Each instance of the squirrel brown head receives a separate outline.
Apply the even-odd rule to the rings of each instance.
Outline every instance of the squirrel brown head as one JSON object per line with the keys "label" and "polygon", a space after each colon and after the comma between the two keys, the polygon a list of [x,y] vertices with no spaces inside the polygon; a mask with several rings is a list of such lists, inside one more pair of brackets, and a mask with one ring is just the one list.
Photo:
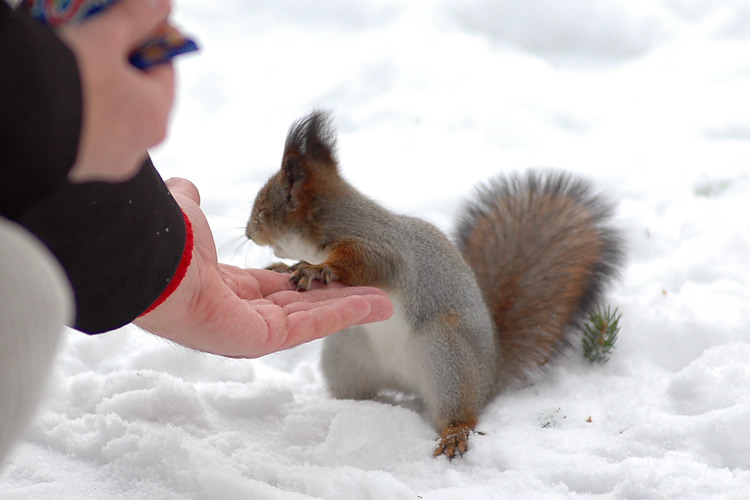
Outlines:
{"label": "squirrel brown head", "polygon": [[291,238],[303,238],[311,243],[316,240],[316,211],[325,204],[326,197],[334,196],[340,182],[335,151],[335,132],[330,123],[329,113],[321,111],[315,111],[292,124],[286,139],[280,170],[270,178],[257,194],[246,230],[246,236],[259,245],[272,245],[279,257],[286,257],[278,246]]}

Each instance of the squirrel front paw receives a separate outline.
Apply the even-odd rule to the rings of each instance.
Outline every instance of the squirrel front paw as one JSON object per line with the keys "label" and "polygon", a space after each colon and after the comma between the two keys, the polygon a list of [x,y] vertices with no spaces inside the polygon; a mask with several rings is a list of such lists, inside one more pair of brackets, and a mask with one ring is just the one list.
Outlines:
{"label": "squirrel front paw", "polygon": [[469,436],[473,431],[477,421],[468,422],[462,421],[457,422],[453,422],[445,426],[441,432],[439,445],[434,452],[433,456],[437,457],[444,454],[450,460],[456,457],[457,453],[461,457],[469,448],[468,442]]}
{"label": "squirrel front paw", "polygon": [[305,261],[301,261],[290,267],[287,272],[291,273],[291,280],[299,289],[308,290],[312,287],[314,281],[319,281],[325,285],[329,284],[332,281],[336,280],[337,277],[332,268],[326,265],[314,265]]}

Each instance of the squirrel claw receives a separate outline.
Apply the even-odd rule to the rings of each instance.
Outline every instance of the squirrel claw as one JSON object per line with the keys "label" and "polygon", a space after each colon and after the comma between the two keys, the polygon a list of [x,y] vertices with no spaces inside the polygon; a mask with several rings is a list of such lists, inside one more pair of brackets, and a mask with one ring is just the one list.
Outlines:
{"label": "squirrel claw", "polygon": [[469,448],[468,440],[475,424],[464,422],[455,422],[448,425],[441,431],[440,442],[433,454],[434,458],[444,454],[450,461],[457,456],[462,456]]}
{"label": "squirrel claw", "polygon": [[336,276],[332,269],[328,266],[324,265],[313,265],[301,260],[300,262],[290,267],[288,271],[292,273],[290,280],[300,289],[308,291],[316,280],[326,285],[335,280]]}
{"label": "squirrel claw", "polygon": [[468,435],[462,439],[457,438],[455,439],[445,439],[441,438],[439,445],[432,455],[436,458],[444,454],[449,460],[453,460],[457,455],[462,456],[468,449]]}

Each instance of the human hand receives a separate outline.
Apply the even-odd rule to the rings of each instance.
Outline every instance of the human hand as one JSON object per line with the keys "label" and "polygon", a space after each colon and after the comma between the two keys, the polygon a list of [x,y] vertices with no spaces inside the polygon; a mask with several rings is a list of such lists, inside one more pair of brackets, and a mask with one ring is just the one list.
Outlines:
{"label": "human hand", "polygon": [[171,9],[169,0],[120,0],[105,11],[79,24],[59,26],[58,33],[75,54],[81,79],[83,99],[83,123],[76,162],[67,178],[72,182],[100,181],[119,182],[127,180],[135,175],[146,156],[146,150],[164,140],[174,97],[174,72],[171,64],[161,64],[144,71],[135,68],[129,63],[128,56],[137,47],[156,29],[165,22]]}
{"label": "human hand", "polygon": [[231,357],[257,357],[317,339],[350,326],[387,319],[392,313],[392,305],[382,291],[367,287],[347,287],[335,284],[299,293],[286,275],[264,270],[247,270],[218,263],[214,240],[207,222],[199,206],[200,198],[197,190],[193,184],[183,179],[169,179],[166,184],[193,224],[194,242],[193,257],[184,279],[172,294],[154,310],[136,320],[135,324],[157,335],[195,349]]}

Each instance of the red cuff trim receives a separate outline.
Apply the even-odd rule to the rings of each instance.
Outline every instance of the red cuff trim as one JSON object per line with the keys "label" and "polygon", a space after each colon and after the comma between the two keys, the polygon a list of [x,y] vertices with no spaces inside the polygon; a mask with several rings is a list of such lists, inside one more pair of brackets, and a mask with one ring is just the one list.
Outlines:
{"label": "red cuff trim", "polygon": [[151,312],[163,303],[177,288],[185,277],[188,268],[192,260],[193,249],[194,245],[194,236],[192,224],[183,209],[182,213],[185,221],[186,231],[185,244],[182,256],[174,275],[166,288],[150,307],[138,317],[143,316]]}

